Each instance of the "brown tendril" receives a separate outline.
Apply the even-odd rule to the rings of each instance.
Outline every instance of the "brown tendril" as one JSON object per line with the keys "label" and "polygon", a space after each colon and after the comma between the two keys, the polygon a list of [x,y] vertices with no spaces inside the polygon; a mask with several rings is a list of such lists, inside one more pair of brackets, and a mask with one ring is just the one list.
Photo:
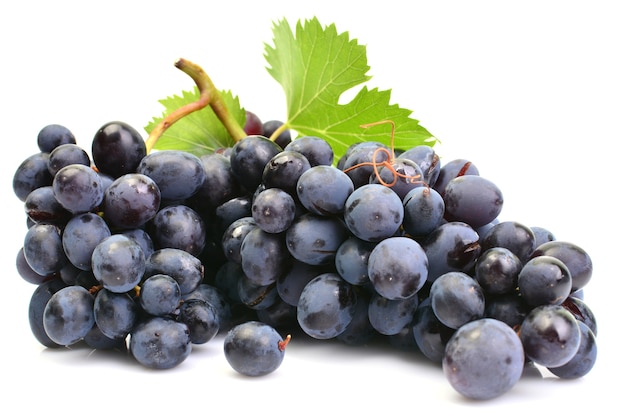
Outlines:
{"label": "brown tendril", "polygon": [[[415,184],[422,182],[420,179],[421,175],[417,175],[411,176],[397,172],[393,167],[393,164],[395,160],[394,151],[395,127],[395,121],[386,119],[376,122],[360,125],[361,128],[368,128],[386,123],[391,124],[390,146],[391,152],[389,149],[382,147],[377,148],[373,153],[371,162],[363,162],[343,170],[344,173],[363,166],[372,166],[378,182],[383,185],[388,187],[392,187],[398,182],[398,177],[402,178],[409,179],[410,183]],[[378,167],[385,167],[393,174],[393,181],[389,183],[384,180],[381,176]],[[380,152],[384,153],[386,158],[382,162],[377,162],[378,156]]]}

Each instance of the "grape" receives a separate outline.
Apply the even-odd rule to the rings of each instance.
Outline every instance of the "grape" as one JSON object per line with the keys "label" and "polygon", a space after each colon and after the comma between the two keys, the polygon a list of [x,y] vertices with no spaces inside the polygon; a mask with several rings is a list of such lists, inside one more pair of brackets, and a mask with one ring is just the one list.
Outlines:
{"label": "grape", "polygon": [[145,261],[145,277],[147,277],[158,274],[170,275],[179,285],[181,293],[183,296],[195,290],[200,284],[204,277],[204,268],[200,260],[188,252],[180,249],[172,248],[165,248],[154,251]]}
{"label": "grape", "polygon": [[14,173],[12,184],[14,193],[20,201],[25,201],[30,193],[40,187],[48,185],[52,185],[53,178],[48,169],[49,153],[40,152],[32,155],[23,160]]}
{"label": "grape", "polygon": [[508,249],[500,247],[494,247],[486,250],[482,253],[476,263],[474,275],[476,279],[486,294],[496,295],[510,293],[517,288],[518,280],[518,276],[523,266],[519,258]]}
{"label": "grape", "polygon": [[202,253],[206,243],[206,226],[202,217],[194,210],[188,206],[183,204],[177,204],[164,207],[158,211],[148,224],[148,229],[153,242],[156,248],[174,248],[183,250],[197,257]]}
{"label": "grape", "polygon": [[466,175],[479,175],[479,171],[476,165],[466,159],[461,158],[459,159],[455,159],[448,162],[441,166],[438,177],[434,184],[430,185],[443,197],[445,197],[445,189],[449,182],[454,178]]}
{"label": "grape", "polygon": [[39,274],[32,269],[28,264],[24,255],[24,249],[22,246],[18,251],[16,258],[16,268],[18,273],[25,281],[35,285],[39,285],[55,277],[55,273],[44,275]]}
{"label": "grape", "polygon": [[302,262],[314,265],[322,265],[334,263],[335,253],[347,236],[347,232],[342,222],[337,218],[320,216],[310,213],[306,213],[296,219],[286,232],[286,245],[289,252],[294,258]]}
{"label": "grape", "polygon": [[444,190],[443,195],[445,206],[445,216],[448,221],[457,221],[464,222],[475,228],[483,226],[495,220],[501,212],[503,204],[503,196],[501,190],[492,182],[478,175],[464,175],[450,180]]}
{"label": "grape", "polygon": [[419,302],[417,294],[403,299],[391,300],[378,294],[373,294],[370,299],[368,310],[368,316],[371,326],[378,332],[384,335],[394,335],[398,334],[407,326],[411,323]]}
{"label": "grape", "polygon": [[309,162],[310,166],[313,167],[320,165],[332,166],[334,159],[334,153],[332,148],[328,142],[317,136],[301,136],[290,142],[284,147],[284,151],[295,151],[305,156]]}
{"label": "grape", "polygon": [[344,331],[351,321],[355,313],[357,298],[356,293],[352,286],[335,273],[324,273],[312,279],[302,290],[297,307],[297,319],[300,326],[305,333],[316,339],[329,339],[335,337]]}
{"label": "grape", "polygon": [[417,188],[423,187],[424,183],[422,171],[416,163],[409,159],[395,158],[388,166],[384,166],[376,170],[371,174],[369,182],[373,184],[382,184],[387,186],[392,189],[402,200],[410,190]]}
{"label": "grape", "polygon": [[531,310],[522,323],[519,334],[527,357],[537,364],[551,369],[565,365],[577,354],[581,341],[581,333],[579,324],[573,315],[566,309],[559,305],[541,305]]}
{"label": "grape", "polygon": [[203,344],[208,342],[216,336],[219,330],[220,323],[218,313],[215,307],[207,301],[200,299],[188,299],[183,302],[180,307],[180,311],[177,317],[178,321],[185,324],[189,328],[190,340],[192,344]]}
{"label": "grape", "polygon": [[559,305],[569,296],[572,286],[572,281],[570,273],[564,263],[554,257],[546,255],[542,255],[533,258],[526,262],[519,273],[518,283],[520,293],[525,302],[532,307],[543,305]]}
{"label": "grape", "polygon": [[283,339],[274,328],[264,323],[256,321],[249,321],[240,324],[230,329],[224,339],[224,352],[229,365],[237,372],[244,375],[254,377],[267,375],[277,370],[283,362],[286,347],[290,337]]}
{"label": "grape", "polygon": [[263,136],[249,136],[235,143],[230,156],[231,168],[234,175],[242,186],[249,192],[254,192],[261,182],[264,170],[267,163],[276,155],[283,150],[279,145]]}
{"label": "grape", "polygon": [[588,326],[581,322],[578,322],[581,333],[581,339],[579,348],[574,356],[567,362],[560,366],[547,368],[549,371],[560,378],[571,379],[579,378],[589,373],[595,364],[597,356],[597,346],[596,337],[594,333]]}
{"label": "grape", "polygon": [[506,324],[497,320],[489,318],[484,318],[467,323],[457,330],[447,343],[442,363],[445,376],[453,388],[465,397],[478,400],[486,400],[498,397],[511,389],[521,378],[525,362],[524,349],[516,333]]}
{"label": "grape", "polygon": [[237,281],[237,299],[247,307],[252,310],[262,310],[274,304],[279,298],[275,283],[265,284],[260,284],[244,274]]}
{"label": "grape", "polygon": [[246,117],[245,124],[243,128],[247,135],[263,135],[263,123],[259,117],[254,113],[250,111],[246,110]]}
{"label": "grape", "polygon": [[86,151],[81,147],[75,144],[67,143],[58,146],[49,153],[48,162],[48,169],[51,175],[55,176],[60,169],[68,165],[75,164],[84,165],[88,167],[91,165],[91,161]]}
{"label": "grape", "polygon": [[240,197],[242,193],[240,186],[230,168],[230,159],[224,155],[218,154],[204,154],[200,158],[204,173],[204,180],[197,191],[190,199],[191,203],[194,207],[198,207],[200,211],[209,210],[213,210],[217,207],[236,197]]}
{"label": "grape", "polygon": [[279,276],[276,282],[276,287],[279,297],[288,304],[293,306],[297,306],[301,293],[306,284],[317,276],[329,271],[324,266],[312,265],[293,259],[288,269],[283,275]]}
{"label": "grape", "polygon": [[345,205],[344,218],[347,228],[357,237],[363,240],[372,242],[379,241],[392,236],[397,232],[402,223],[404,215],[404,208],[402,202],[398,195],[387,187],[380,184],[367,184],[355,189],[347,199]]}
{"label": "grape", "polygon": [[252,217],[252,213],[251,209],[252,205],[252,200],[251,195],[246,195],[233,198],[219,205],[215,210],[215,218],[214,222],[218,233],[223,233],[234,221],[244,217]]}
{"label": "grape", "polygon": [[130,332],[136,323],[138,312],[137,306],[132,298],[126,293],[115,293],[104,288],[99,290],[95,298],[93,308],[95,323],[104,336],[113,339],[124,339]]}
{"label": "grape", "polygon": [[89,212],[97,208],[102,202],[104,195],[104,190],[100,176],[90,167],[79,164],[71,164],[60,169],[55,176],[52,184],[55,197],[64,208],[73,213]]}
{"label": "grape", "polygon": [[146,258],[150,256],[154,250],[154,243],[151,237],[145,230],[140,228],[134,229],[127,229],[120,232],[119,233],[133,240],[139,244],[143,251]]}
{"label": "grape", "polygon": [[25,236],[23,245],[24,255],[26,261],[33,271],[40,275],[47,275],[58,272],[68,261],[63,249],[61,228],[52,224],[42,223],[36,224],[29,228]]}
{"label": "grape", "polygon": [[210,304],[216,311],[219,324],[219,330],[225,329],[233,316],[233,314],[230,302],[222,290],[213,285],[202,283],[194,290],[190,293],[185,294],[182,298],[184,301],[196,299],[203,300]]}
{"label": "grape", "polygon": [[448,327],[455,329],[459,328],[465,324],[483,317],[485,308],[485,299],[483,291],[479,284],[470,276],[462,272],[457,272],[453,271],[444,274],[435,280],[430,289],[431,304],[434,313],[441,322]]}
{"label": "grape", "polygon": [[535,247],[533,252],[528,256],[535,257],[545,255],[555,257],[564,263],[568,270],[571,276],[572,286],[572,292],[576,291],[584,287],[590,281],[593,271],[593,264],[589,255],[583,248],[573,243],[559,240],[547,242]]}
{"label": "grape", "polygon": [[62,346],[68,346],[76,343],[85,337],[95,323],[94,312],[94,297],[85,288],[74,285],[64,287],[55,292],[49,299],[43,312],[43,323],[44,329],[48,337],[55,343]]}
{"label": "grape", "polygon": [[392,237],[383,240],[374,247],[369,257],[368,264],[368,275],[376,292],[382,296],[391,300],[407,299],[415,295],[426,283],[428,272],[428,260],[426,254],[419,243],[408,237]]}
{"label": "grape", "polygon": [[522,263],[526,262],[534,251],[536,246],[535,237],[531,229],[527,226],[518,222],[512,221],[505,221],[497,223],[487,231],[480,241],[481,246],[484,251],[490,248],[496,247],[500,247],[508,249],[519,258]]}
{"label": "grape", "polygon": [[294,151],[282,151],[274,156],[265,166],[262,176],[262,182],[269,188],[278,188],[292,195],[296,195],[296,186],[301,175],[312,167],[307,158],[301,153]]}
{"label": "grape", "polygon": [[443,358],[446,345],[456,329],[449,328],[440,321],[434,313],[430,296],[420,302],[416,310],[415,319],[412,328],[413,336],[420,351],[431,361],[438,364],[442,363]]}
{"label": "grape", "polygon": [[252,203],[252,217],[259,228],[268,233],[281,233],[287,230],[294,220],[296,211],[296,205],[292,196],[282,189],[278,188],[268,188],[258,193]]}
{"label": "grape", "polygon": [[99,171],[116,178],[126,174],[134,173],[141,160],[145,157],[147,153],[145,143],[139,132],[131,126],[124,122],[114,121],[105,124],[98,129],[92,141],[92,160]]}
{"label": "grape", "polygon": [[424,237],[434,231],[437,227],[441,225],[444,219],[445,209],[445,205],[442,197],[435,189],[427,187],[418,187],[408,192],[403,199],[404,214],[403,221],[403,228],[405,232],[417,238]]}
{"label": "grape", "polygon": [[422,180],[428,185],[433,185],[437,181],[441,168],[440,158],[432,147],[427,145],[419,145],[399,154],[397,158],[408,159],[416,163],[422,173]]}
{"label": "grape", "polygon": [[306,171],[301,175],[297,183],[297,196],[304,207],[310,212],[320,215],[335,215],[343,213],[346,200],[354,190],[354,186],[350,178],[342,171],[334,167],[325,165],[317,165]]}
{"label": "grape", "polygon": [[151,153],[142,158],[136,169],[137,173],[145,175],[149,177],[155,182],[161,193],[161,199],[168,201],[175,201],[188,199],[194,195],[203,185],[205,178],[205,174],[204,167],[199,157],[187,152],[171,150],[162,150],[162,151]]}
{"label": "grape", "polygon": [[34,222],[42,222],[51,223],[62,226],[72,217],[72,213],[62,206],[56,198],[52,186],[42,186],[29,193],[24,202],[24,207],[27,217]]}
{"label": "grape", "polygon": [[[279,120],[270,120],[263,122],[263,131],[262,135],[267,138],[271,137],[277,129],[282,127],[284,123]],[[274,140],[277,145],[284,149],[292,140],[291,134],[289,130],[284,130]]]}
{"label": "grape", "polygon": [[350,322],[344,331],[337,335],[336,339],[345,344],[351,346],[363,346],[375,338],[378,333],[376,329],[372,325],[369,316],[369,308],[371,296],[371,292],[356,288],[357,298],[356,304],[352,320]]}
{"label": "grape", "polygon": [[221,244],[226,259],[241,264],[241,253],[240,251],[243,240],[250,231],[256,227],[256,224],[253,217],[243,217],[236,220],[231,223],[222,235]]}
{"label": "grape", "polygon": [[561,305],[569,311],[579,321],[583,323],[597,336],[598,328],[597,320],[595,315],[589,306],[582,300],[572,295],[570,295]]}
{"label": "grape", "polygon": [[513,328],[518,328],[531,309],[531,307],[527,305],[519,294],[515,292],[487,297],[485,307],[485,317],[489,317],[497,319],[504,322]]}
{"label": "grape", "polygon": [[94,213],[83,213],[75,216],[67,222],[62,235],[62,243],[64,251],[69,261],[76,267],[82,270],[90,270],[92,254],[96,246],[104,239],[111,236],[111,231],[103,218]]}
{"label": "grape", "polygon": [[285,302],[281,299],[279,299],[271,305],[264,309],[256,310],[256,319],[277,329],[290,329],[297,325],[297,321],[296,314],[297,308]]}
{"label": "grape", "polygon": [[475,230],[465,223],[461,222],[449,222],[441,225],[432,232],[422,241],[421,245],[427,256],[429,269],[428,274],[428,282],[432,283],[440,276],[448,272],[454,271],[469,272],[474,266],[481,253],[481,247],[478,234]]}
{"label": "grape", "polygon": [[257,226],[255,229],[249,231],[242,243],[240,252],[241,254],[241,266],[246,276],[253,282],[261,286],[272,284],[283,274],[288,265],[289,257],[289,253],[285,244],[285,237],[281,234],[267,233]]}
{"label": "grape", "polygon": [[76,144],[76,139],[73,133],[65,126],[56,124],[45,125],[38,133],[37,138],[37,145],[41,151],[49,153],[57,147],[64,144]]}
{"label": "grape", "polygon": [[557,240],[555,236],[552,232],[545,228],[537,226],[530,227],[535,237],[535,243],[537,247],[544,243],[553,241]]}
{"label": "grape", "polygon": [[141,281],[146,267],[145,256],[139,244],[124,235],[114,234],[102,240],[94,249],[92,253],[92,270],[95,277],[105,288],[113,292],[123,293],[133,289]]}
{"label": "grape", "polygon": [[191,344],[189,328],[183,323],[178,322],[172,318],[157,316],[155,317],[149,317],[139,323],[130,333],[129,346],[130,353],[143,366],[154,369],[170,369],[179,365],[188,358],[191,352]]}
{"label": "grape", "polygon": [[54,293],[68,285],[59,278],[53,278],[37,286],[33,292],[30,299],[28,309],[28,318],[31,331],[36,340],[44,346],[51,348],[61,347],[61,345],[52,340],[45,331],[44,324],[44,311],[48,302]]}
{"label": "grape", "polygon": [[370,183],[371,176],[374,172],[376,168],[375,164],[379,164],[387,161],[388,157],[385,151],[392,152],[389,148],[382,144],[377,142],[362,142],[355,146],[346,153],[345,161],[340,165],[336,165],[341,169],[350,177],[353,182],[355,189]]}
{"label": "grape", "polygon": [[364,241],[352,236],[346,239],[338,248],[335,257],[335,266],[338,273],[344,280],[354,285],[366,285],[371,283],[368,272],[368,264],[369,258],[373,249],[376,245],[376,243]]}
{"label": "grape", "polygon": [[143,226],[156,215],[160,207],[161,201],[161,196],[159,188],[151,178],[142,174],[134,173],[130,173],[115,179],[113,183],[108,187],[104,195],[102,208],[103,210],[103,216],[112,229],[135,229]]}
{"label": "grape", "polygon": [[150,276],[143,281],[141,285],[141,289],[139,295],[139,303],[143,310],[149,314],[156,316],[163,316],[174,313],[179,306],[181,299],[181,291],[177,281],[169,275],[161,274],[156,274]]}

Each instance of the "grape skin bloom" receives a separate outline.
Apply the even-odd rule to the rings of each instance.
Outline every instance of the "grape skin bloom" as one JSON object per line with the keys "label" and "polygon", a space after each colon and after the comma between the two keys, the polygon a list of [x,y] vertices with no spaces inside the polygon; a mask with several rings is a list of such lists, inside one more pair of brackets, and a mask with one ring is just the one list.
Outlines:
{"label": "grape skin bloom", "polygon": [[488,400],[499,396],[510,390],[521,378],[525,359],[523,346],[519,338],[512,328],[500,321],[489,318],[484,318],[467,323],[458,329],[447,343],[444,354],[442,365],[445,376],[455,390],[466,397],[478,400]]}

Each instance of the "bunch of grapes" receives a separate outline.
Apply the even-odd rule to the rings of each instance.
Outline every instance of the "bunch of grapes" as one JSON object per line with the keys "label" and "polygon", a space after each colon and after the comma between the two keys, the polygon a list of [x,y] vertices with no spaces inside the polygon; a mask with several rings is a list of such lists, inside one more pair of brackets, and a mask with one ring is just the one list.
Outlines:
{"label": "bunch of grapes", "polygon": [[26,234],[16,262],[21,277],[36,286],[29,307],[31,330],[38,341],[50,349],[82,342],[95,349],[120,349],[150,368],[172,368],[188,358],[192,344],[209,343],[219,332],[227,332],[223,351],[234,369],[248,375],[265,375],[280,366],[289,337],[283,338],[274,329],[317,339],[336,339],[348,345],[363,345],[385,338],[396,346],[409,346],[440,365],[453,388],[469,398],[489,399],[507,392],[521,377],[524,367],[532,362],[565,379],[586,375],[595,364],[597,324],[592,311],[583,300],[583,288],[592,276],[592,261],[580,246],[558,239],[547,229],[499,219],[503,204],[503,192],[468,160],[458,159],[442,164],[434,149],[426,144],[402,151],[381,143],[360,142],[338,156],[323,138],[310,136],[292,138],[288,131],[269,141],[279,122],[262,122],[252,113],[247,113],[246,136],[231,147],[200,156],[177,150],[148,151],[140,134],[125,122],[109,122],[96,131],[89,153],[78,145],[70,130],[57,124],[44,127],[37,136],[39,151],[19,164],[12,187],[26,209]]}

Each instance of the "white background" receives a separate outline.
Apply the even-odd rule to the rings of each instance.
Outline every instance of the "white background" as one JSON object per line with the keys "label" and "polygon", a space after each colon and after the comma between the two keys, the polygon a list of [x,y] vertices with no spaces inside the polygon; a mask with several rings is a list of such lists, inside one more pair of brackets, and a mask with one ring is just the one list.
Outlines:
{"label": "white background", "polygon": [[[623,223],[621,150],[624,141],[626,17],[620,2],[598,1],[361,1],[351,4],[329,1],[194,2],[182,0],[174,2],[4,2],[0,16],[0,86],[3,204],[3,276],[0,309],[3,390],[0,394],[0,415],[10,415],[9,410],[71,415],[200,414],[232,413],[246,415],[357,415],[364,412],[404,415],[453,411],[469,416],[524,410],[544,415],[592,412],[620,400],[617,391],[625,371],[620,341],[623,324]],[[26,232],[23,208],[11,190],[12,173],[22,160],[36,151],[36,134],[46,123],[67,125],[87,149],[96,130],[109,120],[124,120],[140,130],[163,109],[157,100],[193,87],[191,80],[172,65],[181,56],[202,65],[219,89],[232,89],[243,105],[266,119],[285,115],[283,90],[266,72],[262,44],[271,41],[271,23],[285,16],[291,24],[314,16],[367,45],[372,87],[393,88],[392,101],[414,111],[414,116],[442,142],[436,148],[444,162],[456,158],[469,158],[504,191],[505,201],[501,218],[550,229],[559,239],[572,241],[587,250],[594,262],[594,275],[586,290],[586,301],[599,320],[599,356],[594,370],[576,382],[528,376],[506,394],[490,402],[467,402],[448,385],[441,371],[415,355],[292,340],[280,370],[260,380],[238,377],[225,362],[220,338],[195,348],[187,362],[170,371],[152,371],[109,355],[81,350],[46,350],[31,335],[27,318],[27,305],[34,287],[21,279],[15,270],[15,256]]]}

